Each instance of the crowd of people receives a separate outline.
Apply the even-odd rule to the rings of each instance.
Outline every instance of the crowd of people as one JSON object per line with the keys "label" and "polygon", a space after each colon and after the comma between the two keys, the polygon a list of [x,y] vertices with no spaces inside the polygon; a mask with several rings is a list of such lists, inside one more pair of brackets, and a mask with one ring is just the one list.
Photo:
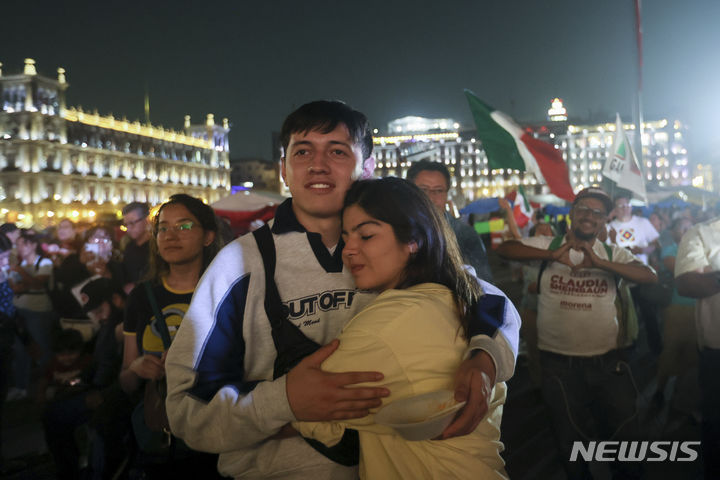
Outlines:
{"label": "crowd of people", "polygon": [[[2,252],[2,348],[0,392],[7,402],[30,397],[43,407],[42,421],[47,446],[54,459],[58,479],[111,478],[120,468],[149,475],[159,469],[165,470],[159,478],[172,473],[197,474],[203,478],[217,476],[214,457],[187,449],[175,455],[169,464],[163,454],[142,456],[132,423],[133,415],[145,393],[145,384],[164,377],[164,349],[153,326],[157,316],[148,303],[156,304],[173,335],[181,321],[199,277],[221,247],[218,222],[212,209],[199,199],[178,193],[161,206],[152,218],[147,203],[130,203],[123,208],[123,230],[117,225],[88,225],[84,229],[65,218],[55,228],[39,232],[9,224],[0,225],[0,248]],[[131,455],[137,467],[126,465]]]}
{"label": "crowd of people", "polygon": [[[405,178],[370,179],[373,168],[371,128],[364,115],[337,101],[316,101],[302,106],[285,119],[280,136],[283,148],[282,176],[293,196],[278,206],[274,221],[238,239],[228,239],[212,209],[198,198],[176,193],[152,214],[145,203],[125,205],[122,225],[78,225],[66,219],[43,231],[0,225],[0,393],[7,402],[30,397],[42,404],[45,438],[59,478],[358,478],[506,478],[500,435],[507,380],[513,375],[520,342],[531,372],[550,413],[555,437],[568,478],[588,478],[590,471],[585,461],[569,461],[574,442],[593,439],[646,440],[637,410],[638,392],[629,361],[639,338],[645,340],[657,363],[656,406],[668,401],[702,423],[705,468],[716,468],[718,387],[712,373],[720,340],[712,319],[717,314],[718,222],[708,209],[670,207],[633,213],[628,193],[611,195],[597,187],[579,191],[566,218],[558,223],[538,209],[527,226],[519,229],[507,199],[497,202],[508,228],[497,245],[482,238],[468,223],[447,213],[451,176],[445,165],[425,160],[413,163]],[[410,442],[374,418],[380,407],[436,390],[447,390],[464,406],[439,437]],[[487,247],[512,262],[523,286],[518,303],[523,318],[494,282],[506,273],[492,269]],[[640,478],[642,464],[614,461],[610,467],[617,478]],[[672,376],[677,377],[674,393],[666,390]]]}

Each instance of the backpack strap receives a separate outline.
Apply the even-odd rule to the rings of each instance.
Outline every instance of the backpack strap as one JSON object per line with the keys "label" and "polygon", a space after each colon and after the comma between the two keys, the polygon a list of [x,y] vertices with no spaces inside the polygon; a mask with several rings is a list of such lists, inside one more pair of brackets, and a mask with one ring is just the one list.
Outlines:
{"label": "backpack strap", "polygon": [[169,331],[165,319],[165,317],[158,305],[150,281],[143,282],[143,283],[151,308],[156,319],[156,323],[165,350],[169,349],[171,342]]}
{"label": "backpack strap", "polygon": [[[540,266],[538,273],[536,283],[537,287],[537,294],[539,295],[540,293],[541,277],[543,273],[547,266],[548,262],[547,260],[543,260]],[[553,251],[559,249],[562,243],[564,236],[561,235],[554,237],[549,246],[547,250]]]}
{"label": "backpack strap", "polygon": [[281,350],[282,346],[278,337],[278,333],[282,327],[282,322],[287,321],[287,315],[284,310],[282,301],[274,278],[276,267],[276,251],[273,236],[269,226],[266,224],[252,232],[255,239],[262,259],[265,275],[265,288],[264,305],[267,316],[271,326],[273,341],[277,351]]}
{"label": "backpack strap", "polygon": [[[271,332],[277,354],[272,378],[276,378],[288,371],[295,363],[316,350],[320,346],[305,336],[297,326],[288,320],[288,313],[281,300],[274,277],[276,264],[276,252],[273,236],[269,226],[265,224],[264,226],[252,232],[261,255],[265,272],[265,292],[264,303],[265,311],[271,325]],[[356,429],[347,429],[339,443],[332,447],[328,447],[316,440],[303,437],[306,442],[317,451],[331,460],[345,466],[353,466],[359,463],[359,435]]]}

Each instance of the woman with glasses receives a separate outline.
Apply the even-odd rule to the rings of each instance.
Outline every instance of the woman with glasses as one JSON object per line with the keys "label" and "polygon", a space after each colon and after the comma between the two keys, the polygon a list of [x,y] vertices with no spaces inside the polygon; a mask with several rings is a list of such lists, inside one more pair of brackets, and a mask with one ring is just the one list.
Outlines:
{"label": "woman with glasses", "polygon": [[[131,293],[127,302],[123,329],[124,339],[123,363],[120,378],[121,387],[127,394],[139,398],[149,380],[164,381],[166,347],[158,332],[162,327],[155,315],[156,310],[163,316],[170,338],[174,336],[188,307],[198,280],[221,246],[216,219],[213,210],[199,199],[185,194],[175,194],[161,206],[153,220],[153,237],[150,242],[150,271],[145,282],[139,283]],[[140,451],[139,462],[149,478],[203,478],[216,472],[216,456],[208,455],[177,448],[175,454],[160,460]]]}

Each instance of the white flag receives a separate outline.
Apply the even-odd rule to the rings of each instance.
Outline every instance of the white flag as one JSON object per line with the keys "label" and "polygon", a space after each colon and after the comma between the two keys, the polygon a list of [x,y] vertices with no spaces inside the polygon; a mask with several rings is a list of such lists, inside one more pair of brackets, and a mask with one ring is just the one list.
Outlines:
{"label": "white flag", "polygon": [[621,188],[629,190],[647,203],[647,199],[644,178],[639,164],[635,156],[624,130],[619,114],[616,114],[616,129],[614,138],[610,153],[606,159],[603,171],[603,176],[615,182]]}

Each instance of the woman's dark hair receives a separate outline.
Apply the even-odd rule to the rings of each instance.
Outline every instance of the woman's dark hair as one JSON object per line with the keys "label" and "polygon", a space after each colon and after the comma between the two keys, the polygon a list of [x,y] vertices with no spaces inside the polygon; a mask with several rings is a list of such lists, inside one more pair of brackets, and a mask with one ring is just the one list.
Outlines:
{"label": "woman's dark hair", "polygon": [[84,237],[83,244],[87,243],[93,235],[99,231],[104,231],[112,243],[114,248],[116,244],[114,232],[112,228],[106,225],[95,225],[89,229],[84,233]]}
{"label": "woman's dark hair", "polygon": [[446,220],[442,218],[427,196],[411,182],[396,177],[387,177],[379,179],[357,181],[351,187],[345,196],[344,209],[356,204],[370,216],[390,225],[398,241],[404,243],[416,242],[417,246],[416,252],[411,254],[401,280],[396,288],[402,289],[426,282],[434,282],[445,286],[453,292],[461,321],[462,332],[467,339],[471,314],[469,308],[483,293],[476,279],[464,268],[459,248],[455,236]]}
{"label": "woman's dark hair", "polygon": [[34,230],[30,229],[20,229],[20,235],[17,239],[21,238],[27,242],[35,243],[36,247],[36,253],[41,256],[43,255],[42,246],[42,238],[40,234]]}
{"label": "woman's dark hair", "polygon": [[19,229],[18,228],[14,223],[3,223],[0,227],[0,233],[6,234],[11,233]]}
{"label": "woman's dark hair", "polygon": [[0,232],[0,253],[3,253],[12,249],[13,247],[12,242],[4,233]]}
{"label": "woman's dark hair", "polygon": [[153,235],[153,241],[150,242],[150,267],[148,275],[149,279],[155,282],[160,282],[162,276],[166,275],[169,271],[169,265],[159,254],[156,241],[158,232],[159,218],[163,209],[170,205],[182,205],[196,218],[205,232],[210,231],[215,232],[215,238],[211,244],[203,247],[203,253],[202,266],[200,274],[202,274],[223,245],[221,237],[218,233],[218,226],[215,214],[212,208],[206,204],[201,199],[185,194],[175,194],[170,197],[168,201],[161,205],[154,217],[152,221]]}

